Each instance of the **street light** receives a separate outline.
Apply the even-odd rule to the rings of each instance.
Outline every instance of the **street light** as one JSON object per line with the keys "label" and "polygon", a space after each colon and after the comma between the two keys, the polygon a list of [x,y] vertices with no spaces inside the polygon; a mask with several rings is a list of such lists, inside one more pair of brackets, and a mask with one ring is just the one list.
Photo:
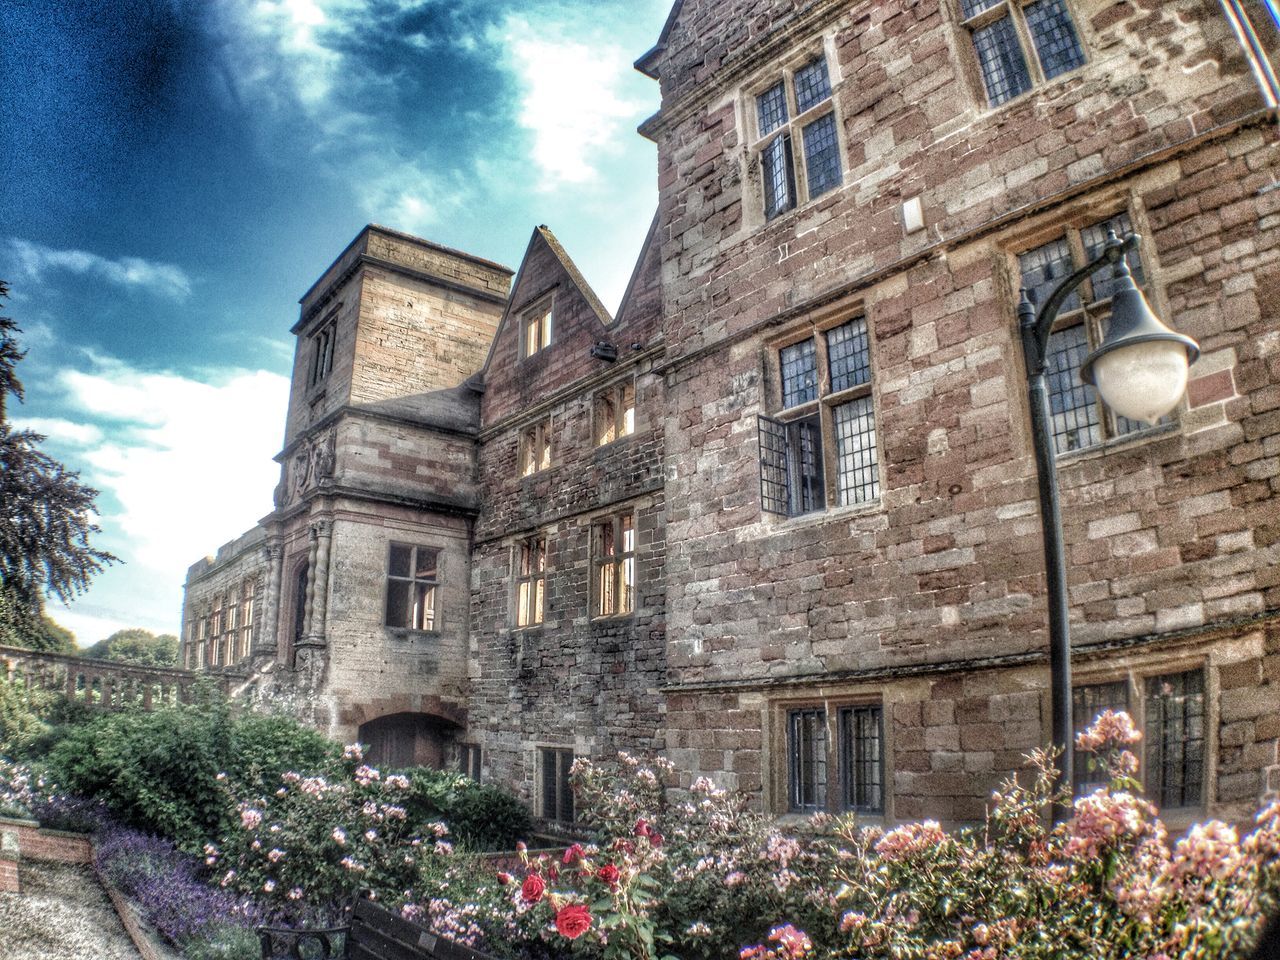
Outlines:
{"label": "street light", "polygon": [[[1189,367],[1200,354],[1195,341],[1168,328],[1156,316],[1133,281],[1124,254],[1138,247],[1140,237],[1131,233],[1122,241],[1110,230],[1099,256],[1058,283],[1038,311],[1023,288],[1017,311],[1026,365],[1034,451],[1038,478],[1048,594],[1053,745],[1060,751],[1057,786],[1069,785],[1073,762],[1073,737],[1070,644],[1064,548],[1046,376],[1048,339],[1062,304],[1075,288],[1099,270],[1111,266],[1114,280],[1108,329],[1101,345],[1086,358],[1081,369],[1082,381],[1096,386],[1106,404],[1122,416],[1154,423],[1177,406],[1186,387]],[[1060,822],[1069,816],[1069,806],[1054,804],[1054,821]]]}

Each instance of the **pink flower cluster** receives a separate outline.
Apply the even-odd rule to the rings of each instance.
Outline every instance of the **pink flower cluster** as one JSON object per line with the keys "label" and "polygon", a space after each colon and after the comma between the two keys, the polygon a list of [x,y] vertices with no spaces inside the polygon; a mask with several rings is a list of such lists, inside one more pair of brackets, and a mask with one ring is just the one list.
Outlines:
{"label": "pink flower cluster", "polygon": [[1076,736],[1076,749],[1096,753],[1109,748],[1129,746],[1138,743],[1141,739],[1141,735],[1126,712],[1107,709],[1102,712],[1090,727]]}
{"label": "pink flower cluster", "polygon": [[1109,793],[1100,790],[1075,800],[1074,810],[1075,815],[1070,825],[1070,835],[1064,849],[1066,856],[1084,859],[1096,858],[1101,851],[1124,842],[1135,842],[1152,833],[1151,819],[1156,811],[1151,804],[1127,792]]}
{"label": "pink flower cluster", "polygon": [[1242,868],[1245,863],[1235,828],[1217,820],[1213,820],[1196,825],[1175,845],[1172,856],[1172,874],[1179,882],[1221,880],[1229,878]]}
{"label": "pink flower cluster", "polygon": [[913,858],[937,849],[946,839],[946,835],[938,823],[930,820],[919,823],[906,824],[887,833],[875,844],[875,850],[884,860],[895,861]]}
{"label": "pink flower cluster", "polygon": [[768,936],[768,942],[777,946],[759,945],[744,947],[739,954],[739,960],[799,960],[813,954],[813,945],[808,935],[789,924],[772,928]]}

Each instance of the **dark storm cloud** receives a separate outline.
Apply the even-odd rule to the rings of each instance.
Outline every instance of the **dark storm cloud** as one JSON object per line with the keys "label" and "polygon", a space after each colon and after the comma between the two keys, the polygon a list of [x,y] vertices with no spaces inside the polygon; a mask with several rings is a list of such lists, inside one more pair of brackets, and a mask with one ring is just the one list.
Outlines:
{"label": "dark storm cloud", "polygon": [[515,89],[510,73],[496,66],[493,49],[486,40],[512,5],[500,3],[434,3],[409,7],[394,0],[373,3],[358,29],[346,31],[330,43],[349,63],[348,85],[334,95],[344,106],[378,122],[380,132],[390,144],[429,155],[443,167],[459,163],[511,129]]}

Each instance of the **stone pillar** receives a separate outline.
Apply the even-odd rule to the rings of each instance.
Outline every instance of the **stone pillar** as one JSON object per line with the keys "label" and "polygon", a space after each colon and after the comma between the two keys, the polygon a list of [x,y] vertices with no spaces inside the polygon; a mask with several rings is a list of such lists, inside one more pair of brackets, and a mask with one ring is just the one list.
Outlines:
{"label": "stone pillar", "polygon": [[304,678],[303,684],[312,691],[320,690],[328,661],[325,655],[325,620],[327,604],[327,585],[332,522],[325,520],[314,522],[310,529],[310,547],[303,635],[297,646],[295,667]]}
{"label": "stone pillar", "polygon": [[283,556],[283,547],[276,543],[263,548],[267,566],[267,573],[264,592],[263,608],[253,639],[252,655],[274,656],[283,661],[287,651],[287,644],[281,642],[280,617]]}
{"label": "stone pillar", "polygon": [[304,643],[312,634],[312,629],[314,605],[314,599],[316,587],[316,573],[317,557],[319,546],[319,534],[318,525],[312,525],[309,530],[308,566],[305,596],[304,621],[302,633]]}
{"label": "stone pillar", "polygon": [[328,521],[320,521],[316,525],[318,543],[314,571],[314,590],[312,595],[309,628],[307,634],[308,640],[315,639],[323,643],[325,638],[327,617],[327,592],[332,533],[332,523]]}

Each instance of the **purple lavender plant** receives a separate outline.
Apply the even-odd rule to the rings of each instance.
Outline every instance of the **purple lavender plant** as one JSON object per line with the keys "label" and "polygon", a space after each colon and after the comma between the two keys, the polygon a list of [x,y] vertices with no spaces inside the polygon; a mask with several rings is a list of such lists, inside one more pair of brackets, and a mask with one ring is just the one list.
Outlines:
{"label": "purple lavender plant", "polygon": [[259,904],[248,898],[208,884],[202,878],[203,869],[197,858],[178,851],[171,842],[111,823],[98,834],[97,864],[104,877],[138,904],[145,918],[165,937],[177,945],[211,935],[214,927],[236,926],[250,929],[270,919]]}

